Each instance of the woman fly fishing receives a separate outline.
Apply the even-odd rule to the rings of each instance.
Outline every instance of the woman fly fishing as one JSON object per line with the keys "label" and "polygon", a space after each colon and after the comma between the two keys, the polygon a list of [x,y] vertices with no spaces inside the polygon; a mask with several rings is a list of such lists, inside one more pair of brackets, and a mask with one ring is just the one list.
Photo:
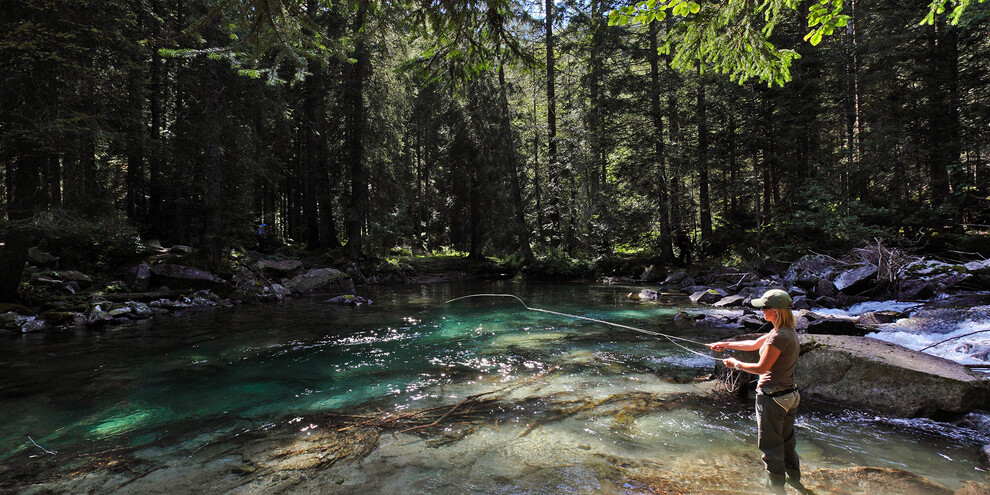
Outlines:
{"label": "woman fly fishing", "polygon": [[722,360],[726,367],[753,374],[759,375],[756,400],[758,443],[768,475],[768,484],[773,494],[785,494],[785,483],[789,484],[801,493],[813,493],[801,483],[800,462],[795,447],[794,423],[800,396],[794,378],[794,373],[800,350],[800,343],[795,329],[794,316],[790,309],[791,297],[783,290],[768,290],[762,297],[751,301],[752,306],[762,309],[764,318],[773,325],[773,330],[754,340],[727,342],[723,341],[707,344],[714,351],[734,350],[743,351],[759,351],[759,361],[754,363],[742,362],[732,357]]}

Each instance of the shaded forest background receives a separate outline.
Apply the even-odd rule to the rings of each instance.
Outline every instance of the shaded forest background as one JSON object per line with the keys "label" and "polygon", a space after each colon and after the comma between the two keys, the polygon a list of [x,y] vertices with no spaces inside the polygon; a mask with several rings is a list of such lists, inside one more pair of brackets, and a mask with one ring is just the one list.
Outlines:
{"label": "shaded forest background", "polygon": [[[264,12],[275,29],[261,30],[262,11],[250,18],[202,0],[5,0],[0,7],[0,237],[0,293],[11,294],[29,245],[38,245],[83,264],[125,258],[142,239],[202,247],[209,267],[221,266],[233,247],[257,245],[262,223],[268,245],[290,244],[354,259],[409,253],[461,252],[524,264],[556,259],[597,260],[635,252],[668,263],[697,256],[729,262],[789,258],[797,253],[841,251],[877,239],[919,250],[985,250],[990,221],[990,3],[971,4],[957,25],[922,25],[926,1],[847,1],[848,23],[815,47],[802,41],[808,26],[798,11],[776,29],[771,40],[799,52],[790,69],[793,80],[782,86],[750,81],[740,85],[710,71],[672,70],[671,56],[657,51],[677,19],[636,26],[608,26],[609,11],[625,4],[601,0],[469,6],[446,24],[437,21],[444,9],[405,4],[297,2],[298,10]],[[293,24],[297,33],[321,33],[321,37],[299,38],[281,27]]]}

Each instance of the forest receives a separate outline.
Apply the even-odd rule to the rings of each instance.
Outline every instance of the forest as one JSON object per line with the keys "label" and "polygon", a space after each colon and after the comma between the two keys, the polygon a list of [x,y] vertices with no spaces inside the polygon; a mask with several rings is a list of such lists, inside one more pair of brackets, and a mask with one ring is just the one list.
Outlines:
{"label": "forest", "polygon": [[114,264],[143,239],[200,247],[208,267],[218,268],[239,246],[290,245],[360,261],[396,254],[458,253],[503,259],[521,266],[558,261],[598,264],[633,252],[667,264],[702,258],[728,262],[794,258],[809,251],[831,252],[880,241],[919,251],[979,250],[990,229],[990,3],[960,1],[823,1],[625,3],[612,0],[576,0],[457,2],[126,0],[5,0],[0,15],[0,300],[14,300],[27,249],[37,245],[83,263]]}

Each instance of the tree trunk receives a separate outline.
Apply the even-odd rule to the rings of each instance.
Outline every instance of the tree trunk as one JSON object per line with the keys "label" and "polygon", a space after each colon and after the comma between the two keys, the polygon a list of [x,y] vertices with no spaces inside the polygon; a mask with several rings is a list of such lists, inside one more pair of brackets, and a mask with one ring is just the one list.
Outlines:
{"label": "tree trunk", "polygon": [[[224,158],[221,152],[221,136],[212,125],[210,135],[204,140],[207,148],[204,158],[209,161],[202,164],[204,175],[202,198],[203,232],[203,246],[209,269],[214,270],[220,268],[224,255],[224,233],[226,229],[225,214],[223,206],[224,196],[222,167],[218,166]],[[223,94],[223,85],[221,81],[220,64],[214,60],[207,60],[206,67],[208,72],[206,76],[208,88],[204,111],[205,117],[215,122],[222,122]],[[207,36],[211,41],[219,40],[219,27],[213,26]]]}
{"label": "tree trunk", "polygon": [[[670,206],[669,213],[671,221],[671,230],[679,240],[678,244],[684,244],[687,237],[683,221],[685,216],[681,202],[681,192],[683,188],[680,180],[681,174],[680,162],[681,158],[680,125],[678,112],[677,91],[667,91],[667,111],[669,126],[669,141],[670,145],[665,147],[669,174],[669,202]],[[671,66],[672,60],[669,54],[664,57],[666,67],[673,79],[670,86],[675,89],[681,82],[677,77],[676,72]],[[684,259],[684,252],[680,256]]]}
{"label": "tree trunk", "polygon": [[[163,91],[162,60],[157,48],[152,45],[149,72],[150,85],[149,96],[150,126],[148,132],[150,151],[148,163],[149,171],[148,200],[146,224],[151,232],[161,235],[160,227],[162,202],[162,169],[164,148],[161,138],[161,133],[163,125],[163,110],[162,97]],[[162,15],[159,2],[155,0],[152,4],[152,12],[157,17]]]}
{"label": "tree trunk", "polygon": [[515,150],[506,87],[503,67],[500,62],[498,71],[501,109],[501,147],[508,153],[509,164],[508,171],[510,175],[510,182],[512,189],[512,199],[514,208],[516,228],[519,242],[518,252],[523,256],[526,264],[530,263],[534,258],[530,245],[530,235],[529,228],[525,220],[525,208],[523,203],[518,168],[517,154]]}
{"label": "tree trunk", "polygon": [[651,101],[651,114],[654,130],[653,140],[657,167],[656,183],[658,216],[660,220],[659,252],[662,259],[666,262],[673,261],[673,245],[670,218],[670,199],[668,190],[665,149],[664,143],[659,74],[660,60],[658,50],[658,38],[659,22],[652,22],[649,26],[649,54],[651,81],[650,97]]}
{"label": "tree trunk", "polygon": [[7,168],[7,173],[13,175],[8,194],[10,198],[7,216],[10,222],[4,246],[0,250],[0,302],[20,302],[17,291],[23,271],[28,250],[32,242],[31,230],[25,224],[35,215],[38,205],[39,173],[44,167],[45,154],[39,149],[39,145],[30,138],[19,138],[12,147],[13,166]]}
{"label": "tree trunk", "polygon": [[537,104],[536,85],[534,80],[533,112],[533,191],[537,216],[537,231],[539,235],[540,245],[544,246],[547,239],[547,235],[543,207],[542,193],[539,164],[540,136],[537,123]]}
{"label": "tree trunk", "polygon": [[469,254],[468,258],[473,259],[480,259],[483,257],[482,250],[481,201],[480,172],[481,163],[477,160],[471,160],[468,165],[470,168],[469,203],[470,231],[469,235],[470,241]]}
{"label": "tree trunk", "polygon": [[938,18],[935,24],[928,29],[931,59],[928,93],[931,97],[931,108],[929,114],[929,127],[931,139],[931,148],[929,154],[929,182],[931,206],[938,207],[947,200],[950,189],[948,170],[959,161],[961,148],[958,103],[958,52],[956,31],[948,26],[944,18]]}
{"label": "tree trunk", "polygon": [[555,10],[554,0],[545,0],[545,36],[547,88],[546,86],[547,106],[548,142],[547,182],[548,192],[551,245],[555,247],[561,247],[561,204],[560,206],[562,188],[558,158],[556,116],[554,36],[553,29]]}
{"label": "tree trunk", "polygon": [[141,70],[132,70],[128,83],[129,97],[129,108],[130,114],[125,122],[127,155],[126,194],[125,200],[128,219],[135,223],[143,222],[146,214],[144,179],[144,152],[143,109],[145,97],[144,93],[145,83],[142,79]]}
{"label": "tree trunk", "polygon": [[851,177],[864,177],[869,174],[864,170],[859,170],[862,166],[862,152],[861,148],[862,130],[862,118],[859,74],[860,70],[857,6],[857,0],[851,0],[849,4],[851,9],[849,23],[847,27],[847,35],[849,40],[847,70],[846,93],[847,120],[846,124],[847,152],[847,165],[843,173],[844,179],[842,184],[847,184],[846,190],[852,199],[866,199],[869,195],[868,187],[870,180],[851,180]]}
{"label": "tree trunk", "polygon": [[698,142],[698,163],[699,183],[698,181],[701,236],[702,246],[708,246],[712,242],[712,222],[709,183],[708,156],[708,142],[707,107],[704,78],[699,73],[697,96]]}
{"label": "tree trunk", "polygon": [[[302,174],[304,176],[302,193],[303,197],[302,205],[307,248],[313,250],[321,248],[319,211],[317,198],[320,173],[325,173],[325,169],[319,161],[319,142],[322,138],[318,122],[325,113],[322,107],[324,88],[322,88],[322,67],[318,61],[309,60],[309,74],[305,81],[303,117],[302,122],[304,139],[302,144],[303,152],[300,157]],[[306,4],[315,9],[314,2],[311,0]]]}
{"label": "tree trunk", "polygon": [[[584,218],[585,225],[597,212],[597,206],[600,201],[600,195],[607,183],[607,164],[604,143],[605,135],[603,117],[605,106],[601,93],[601,84],[603,76],[603,58],[605,29],[607,22],[602,14],[601,0],[593,0],[591,6],[591,15],[592,37],[589,58],[589,66],[588,79],[590,104],[589,127],[589,146],[591,157],[591,168],[586,175],[589,186],[589,207]],[[608,243],[609,239],[602,239],[602,242]]]}
{"label": "tree trunk", "polygon": [[738,168],[736,144],[736,139],[737,127],[734,113],[729,110],[726,134],[726,141],[728,160],[730,191],[728,195],[730,197],[728,207],[733,211],[737,210],[739,202],[739,197],[737,185],[739,173]]}
{"label": "tree trunk", "polygon": [[349,258],[358,259],[362,256],[362,228],[366,220],[368,187],[364,163],[364,150],[365,110],[363,100],[365,79],[368,68],[368,56],[365,45],[364,36],[360,31],[364,27],[369,7],[369,0],[363,0],[360,4],[351,29],[352,35],[355,39],[355,49],[352,57],[357,61],[349,65],[343,96],[344,102],[347,108],[345,120],[346,124],[345,149],[346,162],[350,173],[351,187],[350,202],[345,223],[348,238],[346,248]]}

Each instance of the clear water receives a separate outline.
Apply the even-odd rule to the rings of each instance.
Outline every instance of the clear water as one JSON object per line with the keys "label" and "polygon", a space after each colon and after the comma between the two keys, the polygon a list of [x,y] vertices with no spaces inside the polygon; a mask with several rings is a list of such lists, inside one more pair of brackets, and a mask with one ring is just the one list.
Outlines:
{"label": "clear water", "polygon": [[[498,412],[496,427],[480,429],[456,442],[430,448],[416,435],[382,435],[375,451],[361,463],[333,466],[337,493],[366,493],[396,489],[450,493],[638,493],[651,476],[677,481],[682,491],[705,492],[717,485],[728,494],[746,491],[734,479],[760,476],[751,404],[712,400],[697,379],[711,374],[713,362],[658,338],[585,321],[528,311],[512,300],[475,298],[442,305],[448,299],[472,293],[514,293],[533,306],[709,341],[729,337],[735,331],[674,323],[681,300],[652,304],[628,302],[624,295],[635,288],[581,284],[540,284],[504,281],[370,288],[361,293],[375,302],[369,306],[337,308],[317,298],[290,301],[282,305],[241,306],[52,337],[28,336],[0,341],[0,463],[20,467],[44,462],[55,473],[72,470],[57,460],[125,447],[147,462],[175,470],[174,478],[217,482],[186,487],[194,491],[226,491],[237,485],[229,470],[247,454],[228,454],[249,434],[262,439],[271,431],[272,444],[302,439],[322,426],[312,423],[323,413],[375,410],[396,412],[450,403],[556,368],[536,385],[509,397],[512,408]],[[967,480],[987,481],[979,450],[990,441],[985,432],[926,421],[893,420],[805,400],[799,414],[799,450],[807,471],[863,466],[902,468],[954,489]],[[547,419],[565,400],[598,400],[624,393],[646,392],[670,403],[646,414],[622,415],[605,405],[533,428],[537,419]],[[124,485],[118,481],[89,481],[94,492],[153,491],[154,475]],[[79,485],[51,485],[55,491]],[[58,455],[46,454],[29,439]]]}

